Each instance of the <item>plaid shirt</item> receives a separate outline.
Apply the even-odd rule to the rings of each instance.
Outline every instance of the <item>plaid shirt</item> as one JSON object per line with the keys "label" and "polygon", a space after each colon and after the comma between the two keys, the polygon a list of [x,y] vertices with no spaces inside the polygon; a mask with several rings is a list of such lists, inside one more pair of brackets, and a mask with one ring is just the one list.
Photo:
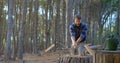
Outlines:
{"label": "plaid shirt", "polygon": [[88,27],[85,23],[81,22],[80,25],[81,26],[76,26],[75,23],[72,23],[70,26],[70,32],[71,36],[75,37],[75,41],[76,40],[80,37],[83,42],[86,38]]}

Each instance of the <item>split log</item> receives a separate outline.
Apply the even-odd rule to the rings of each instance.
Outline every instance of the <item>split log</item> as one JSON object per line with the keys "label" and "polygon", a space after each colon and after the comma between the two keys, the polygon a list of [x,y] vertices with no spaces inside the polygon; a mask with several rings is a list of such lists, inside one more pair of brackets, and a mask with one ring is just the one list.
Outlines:
{"label": "split log", "polygon": [[47,52],[52,49],[55,45],[56,44],[53,44],[44,51]]}
{"label": "split log", "polygon": [[52,45],[45,50],[46,51],[41,51],[39,55],[39,56],[43,55],[52,49],[55,45],[56,44],[52,44]]}
{"label": "split log", "polygon": [[93,60],[91,55],[87,56],[82,56],[75,55],[71,56],[65,56],[61,57],[58,59],[58,63],[93,63]]}

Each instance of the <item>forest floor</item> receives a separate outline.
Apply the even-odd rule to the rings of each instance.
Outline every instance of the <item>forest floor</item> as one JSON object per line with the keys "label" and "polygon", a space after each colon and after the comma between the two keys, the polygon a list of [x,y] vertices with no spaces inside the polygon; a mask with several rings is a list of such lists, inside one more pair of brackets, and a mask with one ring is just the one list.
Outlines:
{"label": "forest floor", "polygon": [[[29,53],[24,54],[24,56],[23,61],[18,60],[14,61],[10,61],[9,63],[57,63],[59,57],[63,55],[65,53],[55,52],[53,53],[47,53],[41,56],[33,54],[27,54]],[[2,61],[4,61],[3,58],[0,57],[0,63],[6,63]]]}
{"label": "forest floor", "polygon": [[60,57],[56,54],[54,55],[42,55],[44,56],[33,55],[27,54],[24,58],[25,63],[57,63],[57,59]]}

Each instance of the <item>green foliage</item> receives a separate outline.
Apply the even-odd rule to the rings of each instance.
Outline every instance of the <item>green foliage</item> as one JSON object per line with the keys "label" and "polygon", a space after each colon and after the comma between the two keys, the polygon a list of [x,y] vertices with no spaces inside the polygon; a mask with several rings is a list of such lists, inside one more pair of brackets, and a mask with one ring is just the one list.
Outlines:
{"label": "green foliage", "polygon": [[108,38],[110,42],[115,42],[116,44],[120,43],[118,41],[118,39],[115,35],[111,34],[111,36],[110,34]]}
{"label": "green foliage", "polygon": [[112,33],[110,34],[109,35],[105,42],[106,44],[106,49],[111,50],[116,50],[119,43],[118,38]]}
{"label": "green foliage", "polygon": [[116,11],[117,7],[119,3],[119,0],[104,0],[102,1],[108,5],[106,6],[111,6],[109,7],[113,9],[112,10]]}

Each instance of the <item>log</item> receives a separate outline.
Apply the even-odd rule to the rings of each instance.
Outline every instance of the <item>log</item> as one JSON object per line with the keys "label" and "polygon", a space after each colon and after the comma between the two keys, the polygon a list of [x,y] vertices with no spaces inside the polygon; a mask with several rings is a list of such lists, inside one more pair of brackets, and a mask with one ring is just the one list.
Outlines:
{"label": "log", "polygon": [[65,56],[59,57],[58,62],[59,63],[93,63],[93,60],[91,55],[87,56],[82,56],[75,55],[71,56]]}

